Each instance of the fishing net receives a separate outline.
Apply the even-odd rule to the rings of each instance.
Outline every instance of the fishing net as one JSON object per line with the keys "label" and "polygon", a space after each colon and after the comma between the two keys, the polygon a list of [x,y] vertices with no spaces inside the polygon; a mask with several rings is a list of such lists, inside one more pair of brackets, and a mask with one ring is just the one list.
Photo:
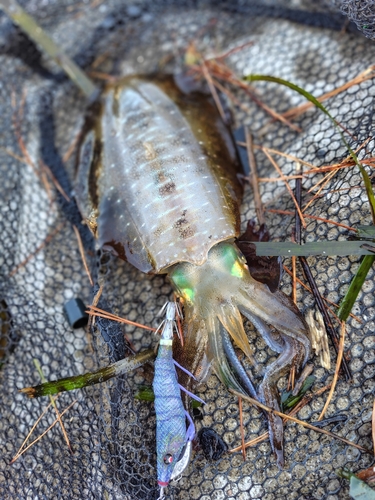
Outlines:
{"label": "fishing net", "polygon": [[[47,379],[76,375],[108,364],[113,353],[101,334],[109,324],[88,330],[70,328],[62,309],[69,299],[79,297],[88,305],[94,295],[82,262],[73,225],[78,226],[94,279],[104,282],[102,307],[136,322],[157,327],[157,312],[171,296],[171,287],[163,276],[146,276],[122,261],[97,252],[74,203],[56,192],[50,171],[71,199],[78,138],[87,104],[73,84],[4,15],[0,14],[1,119],[0,148],[1,189],[0,376],[0,497],[6,499],[92,499],[148,499],[157,497],[154,404],[134,398],[139,386],[151,383],[152,373],[150,366],[106,383],[60,395],[55,402],[60,412],[74,402],[62,419],[72,449],[71,453],[58,423],[11,465],[11,460],[49,402],[48,398],[29,400],[17,390],[41,382],[33,360],[38,360]],[[105,1],[33,0],[21,3],[66,52],[93,77],[172,71],[182,67],[187,49],[194,40],[196,49],[207,57],[241,46],[224,61],[236,74],[261,73],[282,77],[319,96],[348,82],[373,64],[375,47],[329,2],[287,1],[283,2],[137,1]],[[371,465],[371,456],[351,446],[295,424],[285,426],[286,467],[279,471],[267,439],[247,449],[245,462],[241,453],[226,453],[217,461],[209,461],[198,444],[192,462],[178,483],[168,488],[167,498],[216,499],[348,499],[348,484],[335,473],[343,467],[357,471]],[[341,375],[326,416],[344,415],[345,419],[329,425],[327,429],[371,450],[371,414],[374,385],[374,274],[371,270],[348,321],[345,351],[352,378],[349,382]],[[292,119],[300,132],[274,119],[240,90],[231,89],[242,107],[232,102],[236,126],[249,125],[256,146],[275,149],[318,167],[342,162],[348,154],[337,132],[324,114],[312,108]],[[302,241],[347,240],[352,233],[346,226],[371,224],[370,210],[363,182],[356,166],[338,169],[307,210],[308,215],[337,222],[342,226],[307,217]],[[350,86],[324,103],[346,130],[353,150],[369,139],[358,155],[362,158],[373,156],[374,85],[371,79]],[[195,414],[197,431],[206,426],[216,431],[231,449],[241,444],[238,400],[212,375],[196,392],[208,403]],[[322,296],[336,303],[342,299],[362,259],[358,256],[331,257],[318,256],[307,259]],[[285,87],[259,81],[254,92],[259,100],[281,114],[305,100]],[[293,212],[294,205],[284,183],[270,180],[259,184],[266,209]],[[277,241],[290,240],[295,222],[293,216],[265,211],[271,237]],[[268,430],[264,417],[255,408],[242,402],[246,442]],[[257,360],[266,367],[276,356],[248,323],[244,323]],[[122,330],[137,350],[156,344],[153,334],[127,325]],[[311,423],[317,420],[328,392],[314,397],[296,416]],[[262,151],[255,148],[259,178],[273,178],[278,175]],[[333,370],[323,369],[314,358],[315,392],[332,381]],[[31,441],[48,429],[57,417],[51,406],[31,435]],[[243,224],[255,215],[252,192],[247,185],[242,211]],[[296,173],[296,160],[271,153],[286,176]],[[298,304],[302,312],[315,306],[311,293],[298,286]],[[326,174],[319,173],[303,179],[303,204],[313,196],[307,191]],[[292,289],[290,278],[285,273],[281,288],[289,295]],[[258,384],[262,376],[253,374]],[[280,380],[280,391],[287,381]],[[305,281],[300,268],[297,275]]]}

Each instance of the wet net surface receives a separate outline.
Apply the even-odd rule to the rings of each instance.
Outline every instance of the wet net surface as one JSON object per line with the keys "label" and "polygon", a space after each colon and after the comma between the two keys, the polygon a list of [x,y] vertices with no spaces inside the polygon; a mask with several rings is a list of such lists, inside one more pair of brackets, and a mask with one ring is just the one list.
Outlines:
{"label": "wet net surface", "polygon": [[[75,400],[63,420],[74,453],[70,454],[58,424],[12,465],[8,465],[49,400],[29,400],[16,390],[41,381],[33,362],[37,358],[47,379],[79,374],[109,363],[109,352],[98,331],[72,330],[63,315],[63,303],[75,296],[90,304],[93,293],[83,266],[72,224],[81,225],[77,208],[46,188],[43,163],[48,166],[71,197],[74,174],[74,143],[82,124],[86,104],[71,82],[17,30],[3,14],[0,18],[1,115],[0,152],[1,267],[0,300],[1,338],[0,497],[4,498],[139,499],[157,498],[154,404],[133,399],[138,385],[151,382],[147,369],[94,387],[59,395],[57,402],[60,412]],[[262,73],[286,78],[318,96],[342,85],[372,65],[375,49],[373,43],[354,31],[339,31],[346,20],[326,3],[293,2],[252,4],[231,2],[213,6],[208,2],[129,2],[115,1],[86,3],[26,1],[26,8],[82,68],[118,75],[174,70],[181,66],[186,49],[192,40],[205,56],[253,41],[252,45],[232,54],[226,62],[237,74]],[[345,466],[355,471],[370,466],[371,457],[343,443],[290,423],[285,429],[286,469],[279,471],[267,440],[247,449],[245,463],[240,453],[224,455],[218,462],[208,462],[199,448],[180,482],[168,490],[168,498],[216,499],[229,498],[329,499],[348,498],[348,485],[334,471]],[[371,270],[353,311],[362,322],[349,318],[345,346],[353,380],[340,379],[327,415],[344,414],[348,419],[328,429],[371,450],[371,414],[374,385],[374,276]],[[293,120],[302,133],[270,119],[269,115],[242,94],[236,93],[249,110],[234,108],[236,125],[249,124],[256,144],[276,149],[319,167],[342,161],[348,154],[327,118],[313,108]],[[157,326],[156,311],[171,297],[171,285],[161,276],[145,276],[118,259],[98,256],[84,226],[80,228],[94,277],[100,275],[104,282],[104,298],[112,311],[134,321]],[[370,209],[361,177],[355,167],[339,170],[322,191],[322,196],[313,202],[306,213],[353,227],[371,223]],[[373,129],[374,88],[372,79],[353,86],[325,102],[329,110],[351,133],[353,150],[370,137]],[[197,431],[204,426],[214,428],[231,449],[240,444],[238,399],[230,395],[214,375],[197,392],[207,402],[196,422]],[[308,258],[322,296],[339,303],[359,265],[360,257],[321,257]],[[286,89],[265,82],[256,85],[259,99],[281,114],[304,100]],[[308,218],[303,241],[348,239],[346,228]],[[294,206],[282,182],[261,183],[262,198],[267,208],[293,211]],[[244,402],[245,440],[250,440],[266,431],[264,416]],[[266,212],[271,237],[282,241],[292,234],[293,217]],[[275,356],[247,322],[245,326],[259,362],[267,365]],[[325,402],[326,393],[316,397],[298,413],[299,418],[315,422]],[[139,350],[156,343],[151,334],[126,326],[126,333]],[[333,370],[322,369],[314,358],[315,391],[331,382]],[[275,177],[275,173],[263,153],[256,149],[260,177]],[[255,215],[251,189],[247,188],[242,210],[243,222]],[[32,436],[36,437],[53,423],[57,414],[50,408]],[[314,306],[313,297],[299,287],[298,300],[302,311]],[[275,155],[285,175],[295,174],[295,161]],[[304,178],[304,203],[310,198],[306,191],[324,175]],[[372,156],[374,142],[372,138],[359,157]],[[284,276],[282,290],[291,293],[290,278]]]}

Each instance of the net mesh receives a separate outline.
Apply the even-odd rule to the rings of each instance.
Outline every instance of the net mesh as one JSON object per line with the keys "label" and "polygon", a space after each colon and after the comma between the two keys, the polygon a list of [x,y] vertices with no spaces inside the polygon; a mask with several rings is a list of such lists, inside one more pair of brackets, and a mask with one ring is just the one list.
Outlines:
{"label": "net mesh", "polygon": [[[0,15],[1,119],[0,148],[1,189],[0,376],[2,389],[0,397],[0,494],[1,498],[140,499],[157,498],[154,405],[133,398],[138,386],[152,381],[147,367],[104,384],[58,396],[57,403],[60,412],[74,402],[62,419],[74,453],[70,453],[58,423],[14,463],[9,465],[25,437],[48,404],[48,398],[29,400],[17,390],[41,382],[33,360],[39,360],[46,379],[75,375],[109,363],[109,352],[99,330],[71,329],[63,313],[64,302],[78,296],[87,304],[92,301],[92,289],[84,270],[72,224],[79,226],[91,271],[105,282],[103,297],[111,311],[139,323],[156,326],[158,309],[171,297],[171,287],[163,276],[147,277],[122,261],[97,253],[73,202],[65,200],[45,183],[46,164],[70,197],[74,177],[76,140],[84,120],[85,102],[74,86],[4,15]],[[372,64],[375,51],[373,43],[354,30],[342,31],[346,19],[327,2],[247,2],[100,1],[84,2],[33,0],[22,4],[85,71],[115,75],[174,71],[182,65],[185,50],[194,39],[198,50],[207,56],[253,41],[226,61],[237,74],[262,73],[286,78],[318,96],[345,84]],[[279,471],[267,440],[247,449],[245,462],[240,453],[226,453],[216,462],[208,461],[199,446],[181,480],[167,490],[167,498],[216,499],[335,499],[348,497],[347,484],[334,471],[345,466],[355,470],[370,466],[371,456],[343,443],[291,423],[285,427],[286,469]],[[347,419],[328,429],[371,450],[371,413],[374,385],[374,274],[371,270],[353,310],[358,319],[349,318],[345,346],[353,380],[340,379],[326,416],[345,415]],[[233,90],[247,110],[234,106],[236,125],[250,125],[256,145],[276,149],[319,167],[341,161],[348,155],[337,132],[323,114],[311,108],[293,121],[302,131],[298,132],[274,120],[245,95]],[[355,166],[337,171],[306,212],[350,227],[372,222],[363,182]],[[375,89],[370,79],[333,96],[324,104],[350,133],[353,150],[370,137],[359,157],[371,156]],[[212,427],[232,449],[240,444],[238,400],[230,395],[214,375],[197,392],[206,401],[195,427]],[[308,259],[322,296],[339,303],[359,265],[360,257],[316,257]],[[304,102],[302,97],[283,87],[261,82],[256,85],[258,98],[279,113]],[[303,241],[347,239],[350,232],[344,227],[306,217]],[[294,205],[282,182],[261,182],[261,195],[267,209],[294,211]],[[295,221],[290,216],[266,211],[267,222],[273,239],[282,240],[291,235]],[[243,402],[245,440],[249,440],[267,431],[263,415]],[[266,366],[276,356],[248,323],[244,323],[257,360]],[[327,393],[313,398],[297,415],[302,419],[317,421]],[[123,330],[138,350],[156,343],[151,334],[126,326]],[[322,369],[314,359],[315,391],[331,382],[333,370]],[[276,177],[267,157],[256,148],[259,177]],[[242,210],[243,224],[255,214],[252,195],[247,187]],[[31,437],[36,437],[53,423],[57,413],[50,407]],[[296,162],[284,156],[274,155],[285,176],[295,174]],[[315,305],[311,294],[298,287],[298,305],[303,312]],[[312,197],[308,191],[324,174],[304,178],[304,204]],[[281,288],[289,295],[292,283],[286,274]]]}

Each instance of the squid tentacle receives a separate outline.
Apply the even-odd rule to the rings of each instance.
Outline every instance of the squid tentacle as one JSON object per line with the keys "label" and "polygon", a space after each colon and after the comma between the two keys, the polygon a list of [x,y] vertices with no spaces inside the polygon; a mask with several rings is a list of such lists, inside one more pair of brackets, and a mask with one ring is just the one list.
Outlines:
{"label": "squid tentacle", "polygon": [[[182,299],[185,305],[186,337],[182,354],[183,364],[193,368],[192,372],[201,382],[203,370],[197,377],[196,369],[200,369],[203,359],[207,359],[213,369],[224,384],[243,394],[249,393],[254,397],[256,393],[246,372],[237,358],[230,340],[229,335],[256,367],[252,350],[243,327],[241,313],[250,320],[269,346],[279,353],[279,357],[264,371],[264,378],[259,390],[259,398],[266,404],[275,410],[279,410],[279,397],[276,384],[278,379],[293,366],[300,372],[310,355],[310,344],[307,326],[294,304],[281,292],[272,293],[267,286],[254,280],[251,276],[243,256],[237,247],[232,242],[223,242],[210,249],[206,262],[198,266],[188,263],[181,263],[174,266],[167,272],[177,293]],[[278,465],[283,466],[283,428],[281,419],[270,413],[269,422],[271,445],[276,454]]]}
{"label": "squid tentacle", "polygon": [[221,327],[217,318],[210,318],[209,322],[210,326],[208,330],[209,332],[208,338],[209,340],[209,355],[212,367],[219,379],[228,387],[230,387],[243,394],[246,395],[246,392],[236,378],[227,360],[225,353],[221,332]]}
{"label": "squid tentacle", "polygon": [[240,312],[251,322],[256,330],[260,333],[262,337],[270,348],[274,351],[278,353],[282,352],[285,346],[284,342],[281,336],[277,333],[271,330],[267,323],[257,316],[249,311],[242,307],[239,307]]}
{"label": "squid tentacle", "polygon": [[[307,336],[307,327],[302,317],[287,301],[286,296],[280,292],[273,294],[264,288],[257,298],[257,302],[268,303],[268,309],[267,314],[263,307],[256,308],[256,315],[245,306],[240,307],[241,312],[252,321],[256,328],[261,327],[261,332],[265,340],[271,348],[279,352],[279,356],[265,371],[262,383],[259,388],[259,396],[263,403],[275,410],[280,411],[279,394],[276,382],[294,366],[300,372],[310,355],[310,342]],[[272,448],[276,456],[277,463],[281,469],[284,465],[283,438],[283,426],[282,419],[271,412],[268,416],[270,440]],[[266,327],[266,321],[270,322],[278,330],[279,334]],[[268,298],[267,302],[262,302],[265,294]]]}
{"label": "squid tentacle", "polygon": [[[287,300],[286,295],[279,291],[272,293],[265,285],[261,286],[256,286],[252,283],[245,287],[248,297],[242,291],[239,303],[244,313],[250,309],[255,309],[257,317],[264,321],[273,325],[280,333],[284,338],[289,337],[293,338],[304,346],[305,354],[302,364],[306,363],[310,355],[310,342],[307,334],[308,330],[305,322],[300,314],[295,308],[294,304]],[[256,281],[256,285],[260,285]]]}
{"label": "squid tentacle", "polygon": [[223,326],[221,329],[222,340],[224,348],[225,353],[229,361],[236,373],[242,385],[247,391],[251,397],[255,399],[259,399],[257,392],[252,382],[242,364],[239,360],[235,352],[228,333]]}
{"label": "squid tentacle", "polygon": [[[281,376],[285,375],[294,366],[301,366],[304,356],[304,350],[302,344],[291,338],[285,339],[285,349],[280,355],[267,369],[263,380],[259,388],[259,394],[262,401],[275,410],[280,411],[279,394],[277,386],[277,382]],[[277,463],[281,469],[284,465],[283,440],[283,423],[280,416],[270,413],[268,417],[269,421],[269,430],[271,446],[276,455]]]}

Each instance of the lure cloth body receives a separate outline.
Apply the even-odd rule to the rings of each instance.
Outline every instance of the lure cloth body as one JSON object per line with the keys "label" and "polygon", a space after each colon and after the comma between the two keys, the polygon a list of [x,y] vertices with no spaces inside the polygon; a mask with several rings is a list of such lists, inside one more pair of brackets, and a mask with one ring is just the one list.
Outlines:
{"label": "lure cloth body", "polygon": [[[169,481],[181,473],[188,464],[190,459],[191,443],[195,435],[195,428],[190,416],[184,407],[181,396],[181,389],[183,389],[178,382],[175,366],[175,362],[172,355],[173,331],[177,331],[175,318],[179,311],[175,302],[169,302],[165,305],[166,317],[159,328],[162,328],[160,341],[155,365],[153,385],[156,420],[157,472],[158,483],[161,488],[160,498],[163,498],[163,489],[168,485]],[[190,377],[194,376],[181,366],[179,367]],[[186,418],[190,421],[190,425],[186,428]],[[203,403],[197,396],[189,395]]]}
{"label": "lure cloth body", "polygon": [[158,484],[161,486],[167,486],[172,475],[173,469],[177,462],[186,443],[186,416],[181,397],[181,391],[178,382],[172,355],[172,344],[166,345],[160,344],[157,357],[155,363],[155,374],[153,382],[153,388],[155,397],[156,429],[157,457],[157,468]]}

